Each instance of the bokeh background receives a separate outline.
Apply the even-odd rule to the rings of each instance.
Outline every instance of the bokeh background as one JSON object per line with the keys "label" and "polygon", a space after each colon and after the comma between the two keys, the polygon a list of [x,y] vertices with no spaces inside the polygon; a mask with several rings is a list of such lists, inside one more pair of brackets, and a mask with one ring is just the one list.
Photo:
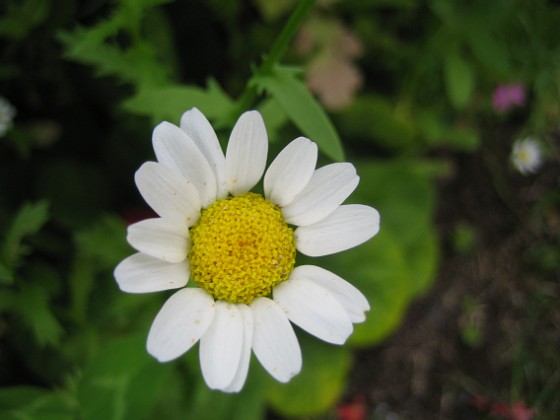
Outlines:
{"label": "bokeh background", "polygon": [[[544,0],[258,0],[233,2],[228,0],[5,0],[0,3],[0,391],[1,419],[342,419],[557,419],[560,415],[560,311],[558,307],[560,257],[560,4]],[[381,212],[381,232],[368,243],[343,254],[322,258],[320,263],[356,285],[368,298],[373,309],[344,347],[328,345],[297,331],[303,350],[303,372],[286,386],[274,382],[253,359],[246,388],[237,396],[208,391],[200,374],[196,347],[174,363],[159,364],[145,352],[145,340],[152,321],[168,294],[128,295],[119,291],[112,274],[115,265],[133,252],[125,241],[127,224],[152,216],[134,186],[133,174],[143,161],[155,159],[151,147],[151,129],[163,119],[177,124],[183,111],[195,106],[210,119],[224,144],[237,117],[247,109],[259,109],[267,125],[272,156],[296,136],[304,135],[319,143],[322,164],[345,159],[355,164],[362,181],[350,201],[370,204]],[[530,138],[542,155],[532,171],[520,171],[511,154],[516,141]]]}

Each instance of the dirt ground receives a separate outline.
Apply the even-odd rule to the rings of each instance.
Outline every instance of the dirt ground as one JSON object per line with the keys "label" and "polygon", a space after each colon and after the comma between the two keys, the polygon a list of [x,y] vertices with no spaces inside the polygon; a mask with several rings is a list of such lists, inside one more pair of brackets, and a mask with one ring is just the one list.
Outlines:
{"label": "dirt ground", "polygon": [[[556,303],[560,294],[557,268],[545,269],[538,262],[547,246],[558,243],[560,231],[560,216],[557,198],[560,175],[557,161],[546,164],[538,174],[525,177],[515,172],[508,161],[512,137],[498,134],[494,141],[483,144],[479,153],[472,154],[450,153],[445,157],[453,166],[452,176],[439,181],[439,202],[436,222],[442,239],[441,266],[432,289],[411,306],[401,327],[379,347],[359,353],[351,379],[351,393],[347,398],[349,405],[365,408],[366,419],[503,419],[560,418],[560,405],[555,399],[560,388],[560,356],[556,355],[560,344],[560,311]],[[472,246],[459,252],[453,238],[457,226],[467,226],[474,233]],[[550,134],[551,143],[558,145],[557,136]],[[557,244],[552,259],[558,258]]]}

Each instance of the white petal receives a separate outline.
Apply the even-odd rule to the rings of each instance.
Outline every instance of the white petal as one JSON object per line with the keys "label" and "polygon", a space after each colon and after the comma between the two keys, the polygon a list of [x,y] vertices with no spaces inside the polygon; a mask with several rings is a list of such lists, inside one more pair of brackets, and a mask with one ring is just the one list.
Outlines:
{"label": "white petal", "polygon": [[310,281],[303,279],[291,278],[277,285],[273,291],[273,298],[284,311],[291,321],[311,334],[324,341],[335,344],[343,344],[353,331],[352,323],[347,313],[340,303],[325,289]]}
{"label": "white petal", "polygon": [[284,206],[291,202],[297,194],[301,192],[310,180],[316,167],[318,150],[316,144],[305,138],[301,137],[294,140],[284,148],[270,165],[264,177],[264,188],[265,196],[271,201],[280,206]]}
{"label": "white petal", "polygon": [[268,142],[266,130],[263,119],[257,111],[248,111],[241,115],[233,129],[229,140],[226,153],[225,172],[227,184],[230,192],[234,195],[241,194],[247,192],[258,183],[265,169],[268,147]]}
{"label": "white petal", "polygon": [[253,319],[253,314],[250,308],[247,305],[239,304],[237,306],[243,318],[243,345],[238,369],[232,382],[228,387],[223,390],[226,392],[239,392],[242,388],[246,380],[250,362],[253,337],[253,330],[254,326]]}
{"label": "white petal", "polygon": [[354,286],[340,277],[333,273],[320,267],[309,265],[295,267],[289,278],[296,279],[305,279],[311,281],[329,291],[332,296],[344,307],[353,323],[363,322],[365,319],[365,312],[369,310],[370,306],[364,295]]}
{"label": "white petal", "polygon": [[373,208],[368,206],[355,204],[357,205],[342,205],[329,215],[318,222],[311,225],[298,227],[294,232],[297,249],[304,254],[310,256],[315,257],[327,255],[343,251],[359,245],[365,242],[379,232],[379,213]]}
{"label": "white petal", "polygon": [[199,350],[201,367],[203,376],[209,388],[214,389],[223,390],[231,384],[239,368],[243,345],[243,333],[244,325],[242,316],[236,304],[222,301],[215,302],[215,312],[213,321],[205,334],[201,337]]}
{"label": "white petal", "polygon": [[299,226],[306,226],[317,222],[331,213],[353,192],[359,182],[359,178],[353,165],[349,163],[335,163],[320,168],[315,171],[306,187],[296,197],[291,203],[281,209],[287,223]]}
{"label": "white petal", "polygon": [[154,129],[152,138],[154,150],[159,163],[167,167],[175,170],[182,174],[186,179],[191,181],[199,193],[202,206],[206,207],[215,201],[217,195],[216,178],[206,158],[191,138],[180,128],[168,122],[162,122]]}
{"label": "white petal", "polygon": [[227,185],[225,179],[225,157],[215,132],[211,125],[204,115],[197,108],[194,108],[184,113],[181,119],[180,126],[192,139],[206,158],[207,161],[214,172],[217,184],[217,198],[221,199],[226,197],[228,193]]}
{"label": "white petal", "polygon": [[128,257],[118,264],[114,271],[114,275],[119,286],[122,291],[130,293],[144,293],[160,291],[183,287],[187,284],[190,274],[189,265],[187,260],[180,263],[168,263],[141,253],[137,253]]}
{"label": "white petal", "polygon": [[145,162],[138,170],[135,175],[135,180],[138,188],[143,198],[158,215],[164,218],[172,219],[181,223],[188,227],[192,226],[199,218],[201,205],[198,192],[191,182],[172,170],[160,164],[153,162]]}
{"label": "white petal", "polygon": [[148,334],[147,349],[149,353],[161,362],[173,360],[189,350],[205,333],[213,320],[215,308],[213,298],[201,288],[183,288],[171,296],[165,303],[157,315]]}
{"label": "white petal", "polygon": [[267,298],[262,297],[256,299],[251,303],[250,307],[253,312],[254,325],[253,348],[256,357],[269,374],[279,381],[284,383],[300,372],[302,364],[302,359],[300,347],[292,327],[282,309],[273,301]]}
{"label": "white petal", "polygon": [[136,250],[161,260],[173,263],[177,263],[185,260],[190,246],[188,229],[168,220],[160,218],[148,219],[132,224],[128,228],[127,240]]}

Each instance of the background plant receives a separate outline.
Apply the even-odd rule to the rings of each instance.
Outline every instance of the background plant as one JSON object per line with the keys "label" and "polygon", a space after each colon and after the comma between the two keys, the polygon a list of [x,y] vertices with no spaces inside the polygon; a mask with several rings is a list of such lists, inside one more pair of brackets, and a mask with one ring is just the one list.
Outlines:
{"label": "background plant", "polygon": [[[344,393],[355,350],[379,344],[398,327],[409,305],[432,286],[439,262],[439,240],[433,220],[437,198],[434,180],[449,173],[445,153],[477,152],[487,126],[510,124],[519,132],[546,135],[556,128],[559,115],[559,36],[557,28],[560,10],[546,1],[351,0],[326,2],[256,0],[252,2],[140,0],[91,1],[9,0],[1,7],[0,92],[18,109],[14,123],[0,143],[0,343],[0,415],[7,418],[95,418],[184,417],[201,418],[211,408],[214,418],[263,418],[269,408],[285,416],[315,415],[329,410]],[[319,143],[323,163],[345,158],[355,163],[362,182],[351,199],[377,207],[382,216],[382,232],[365,246],[320,262],[364,291],[373,306],[365,324],[358,325],[347,347],[334,347],[300,335],[305,363],[302,374],[286,386],[272,382],[253,364],[246,389],[237,397],[208,391],[200,377],[195,351],[173,364],[158,364],[144,352],[145,334],[164,296],[125,296],[117,290],[111,271],[130,251],[125,241],[126,224],[147,216],[146,209],[134,188],[132,175],[141,162],[151,159],[150,136],[153,125],[163,119],[176,123],[182,112],[196,105],[211,121],[224,139],[239,114],[252,107],[263,113],[273,149],[280,150],[288,141],[302,134]],[[334,57],[340,68],[351,69],[361,82],[348,84],[348,104],[328,112],[304,83]],[[520,83],[528,93],[528,103],[513,111],[497,113],[491,107],[492,91],[501,83]],[[343,36],[356,38],[359,48],[349,52]],[[297,48],[304,30],[311,48]],[[557,242],[550,240],[546,251],[558,256]]]}

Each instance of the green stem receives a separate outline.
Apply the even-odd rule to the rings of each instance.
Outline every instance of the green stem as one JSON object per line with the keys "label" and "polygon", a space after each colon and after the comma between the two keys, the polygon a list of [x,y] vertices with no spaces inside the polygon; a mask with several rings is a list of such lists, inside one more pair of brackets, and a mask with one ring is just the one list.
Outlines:
{"label": "green stem", "polygon": [[272,70],[273,66],[278,62],[285,53],[289,46],[291,41],[302,23],[315,3],[315,0],[301,0],[293,12],[273,46],[269,54],[265,59],[259,71],[260,72],[265,73]]}
{"label": "green stem", "polygon": [[[255,71],[255,75],[262,75],[271,71],[284,55],[297,31],[313,6],[316,0],[300,0],[297,5],[280,34],[273,45],[268,55],[266,55],[260,67]],[[248,82],[246,87],[239,99],[238,111],[236,117],[251,106],[252,106],[257,97],[257,90]]]}

